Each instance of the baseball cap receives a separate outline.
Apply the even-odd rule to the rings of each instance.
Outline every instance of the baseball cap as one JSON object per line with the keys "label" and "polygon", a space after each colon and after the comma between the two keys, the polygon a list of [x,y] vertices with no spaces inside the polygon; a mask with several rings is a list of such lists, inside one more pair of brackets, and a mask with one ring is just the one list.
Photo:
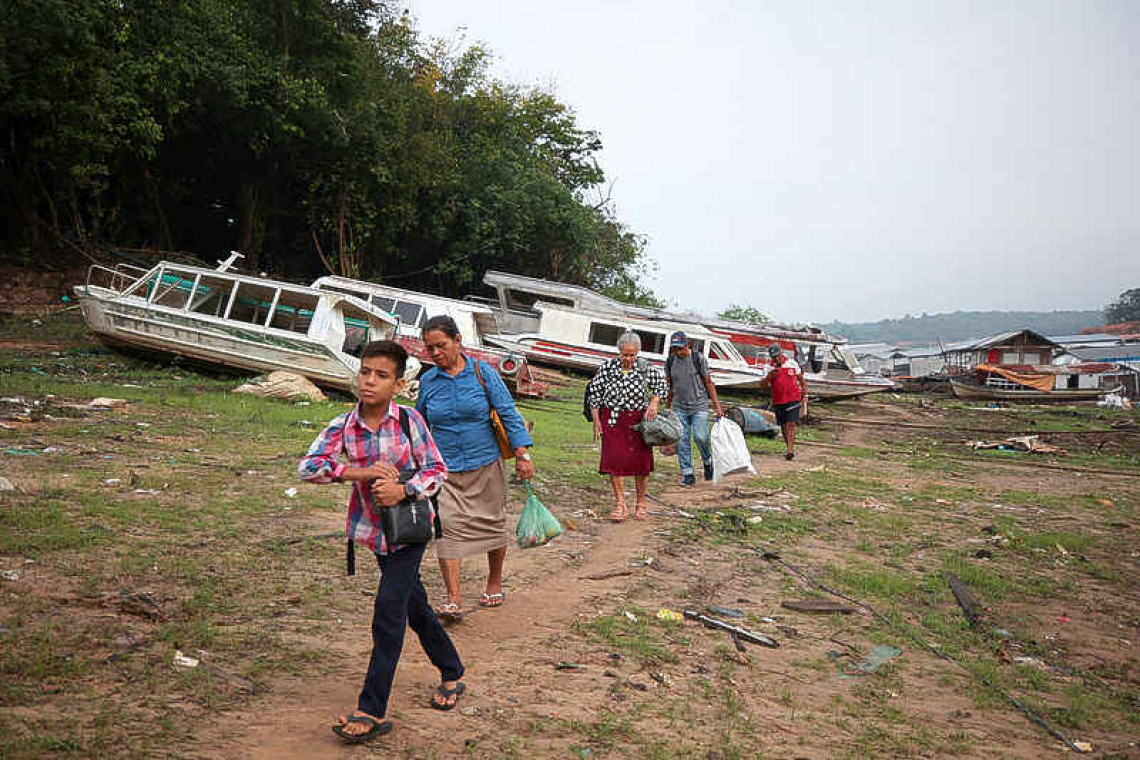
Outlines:
{"label": "baseball cap", "polygon": [[684,332],[678,331],[673,333],[670,339],[670,348],[677,347],[685,347],[687,344],[687,338]]}
{"label": "baseball cap", "polygon": [[770,357],[774,358],[783,354],[779,345],[775,343],[771,343],[768,348],[768,353]]}

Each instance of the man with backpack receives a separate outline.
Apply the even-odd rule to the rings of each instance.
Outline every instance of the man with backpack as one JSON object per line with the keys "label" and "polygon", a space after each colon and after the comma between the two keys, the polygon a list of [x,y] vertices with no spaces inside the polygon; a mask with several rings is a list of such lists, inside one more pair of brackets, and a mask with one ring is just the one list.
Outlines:
{"label": "man with backpack", "polygon": [[712,480],[713,470],[710,442],[709,405],[710,399],[718,419],[723,413],[716,390],[709,376],[707,361],[699,352],[693,351],[684,332],[676,331],[670,338],[669,355],[665,364],[665,373],[668,384],[667,406],[672,407],[682,421],[682,433],[677,445],[677,453],[684,486],[694,486],[695,482],[690,435],[697,445],[703,462],[704,480]]}

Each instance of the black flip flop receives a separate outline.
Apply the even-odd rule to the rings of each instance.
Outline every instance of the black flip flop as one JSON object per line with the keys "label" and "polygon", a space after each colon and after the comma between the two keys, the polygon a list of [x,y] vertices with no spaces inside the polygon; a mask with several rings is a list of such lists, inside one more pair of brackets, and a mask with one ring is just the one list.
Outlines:
{"label": "black flip flop", "polygon": [[392,721],[380,721],[368,716],[349,716],[345,726],[349,723],[362,723],[372,725],[368,731],[361,734],[351,734],[344,731],[344,727],[340,725],[332,725],[332,730],[348,744],[358,744],[366,742],[391,731],[393,727]]}
{"label": "black flip flop", "polygon": [[456,695],[456,701],[451,704],[439,704],[433,699],[429,700],[432,708],[443,711],[450,711],[458,704],[459,698],[465,691],[465,684],[459,681],[453,689],[445,689],[441,683],[433,692],[446,698]]}

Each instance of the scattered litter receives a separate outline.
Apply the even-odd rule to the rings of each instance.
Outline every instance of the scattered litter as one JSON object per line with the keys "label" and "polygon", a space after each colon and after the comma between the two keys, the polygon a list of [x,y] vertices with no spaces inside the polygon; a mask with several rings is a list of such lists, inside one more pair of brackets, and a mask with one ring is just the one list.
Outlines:
{"label": "scattered litter", "polygon": [[632,613],[628,611],[624,612],[626,618],[630,620],[632,622],[637,622],[637,617]]}
{"label": "scattered litter", "polygon": [[686,619],[693,620],[702,624],[707,627],[726,631],[742,640],[772,648],[779,648],[779,643],[775,640],[763,635],[718,619],[707,616],[691,610],[685,610],[683,614]]}
{"label": "scattered litter", "polygon": [[662,672],[652,671],[648,675],[661,686],[667,688],[671,685],[671,680],[667,674]]}
{"label": "scattered litter", "polygon": [[173,659],[173,664],[176,666],[188,668],[193,668],[198,667],[199,663],[198,659],[184,655],[181,650],[176,650]]}
{"label": "scattered litter", "polygon": [[880,667],[901,655],[903,650],[887,645],[878,645],[871,652],[865,661],[844,667],[838,678],[858,678],[867,676],[877,671]]}
{"label": "scattered litter", "polygon": [[808,468],[804,471],[809,472],[818,472],[826,470],[826,466],[822,464],[816,466]]}
{"label": "scattered litter", "polygon": [[656,614],[657,619],[665,621],[682,621],[683,617],[679,612],[665,608],[660,608]]}
{"label": "scattered litter", "polygon": [[633,562],[629,563],[629,567],[634,567],[653,566],[656,560],[652,557],[647,557],[640,560]]}
{"label": "scattered litter", "polygon": [[863,506],[876,511],[883,512],[887,511],[887,506],[883,503],[873,498],[869,497],[863,501]]}
{"label": "scattered litter", "polygon": [[1072,744],[1077,750],[1083,753],[1091,753],[1093,750],[1093,746],[1091,743],[1082,741],[1076,741]]}
{"label": "scattered litter", "polygon": [[122,483],[121,479],[117,478],[104,479],[103,483],[107,485],[118,485]]}
{"label": "scattered litter", "polygon": [[1028,435],[1024,436],[1013,436],[1000,441],[984,441],[980,440],[966,441],[965,445],[974,450],[995,450],[1064,456],[1066,452],[1063,448],[1041,443],[1038,435]]}
{"label": "scattered litter", "polygon": [[15,570],[4,570],[0,575],[4,580],[9,581],[18,581],[20,578],[20,573]]}
{"label": "scattered litter", "polygon": [[858,608],[852,605],[834,601],[818,599],[781,602],[783,608],[802,612],[851,614],[857,612]]}
{"label": "scattered litter", "polygon": [[581,664],[560,661],[554,665],[554,669],[559,671],[572,670],[583,670],[586,666]]}
{"label": "scattered litter", "polygon": [[975,552],[973,556],[979,559],[990,559],[993,557],[993,553],[988,549],[983,548]]}
{"label": "scattered litter", "polygon": [[1061,623],[1066,623],[1071,622],[1071,619],[1066,615],[1062,615],[1057,617],[1057,621]]}
{"label": "scattered litter", "polygon": [[91,401],[87,406],[93,409],[106,409],[125,408],[127,404],[126,399],[100,397]]}
{"label": "scattered litter", "polygon": [[6,478],[0,476],[0,491],[14,491],[15,489],[14,485]]}
{"label": "scattered litter", "polygon": [[327,396],[308,379],[298,374],[284,371],[274,371],[265,377],[252,382],[241,385],[232,390],[236,393],[249,394],[264,398],[275,398],[289,400],[327,401]]}
{"label": "scattered litter", "polygon": [[8,448],[3,450],[3,453],[15,456],[39,456],[40,452],[36,451],[21,449]]}
{"label": "scattered litter", "polygon": [[744,617],[744,612],[737,608],[732,608],[715,605],[711,605],[706,609],[712,614],[730,618],[735,618],[739,619]]}
{"label": "scattered litter", "polygon": [[949,500],[945,499],[936,499],[934,503],[944,506],[953,506],[953,502]]}
{"label": "scattered litter", "polygon": [[980,619],[982,606],[966,585],[955,575],[947,573],[945,577],[947,582],[950,587],[970,626],[975,627]]}
{"label": "scattered litter", "polygon": [[691,519],[696,517],[691,513],[678,509],[678,514],[683,517]]}
{"label": "scattered litter", "polygon": [[1097,499],[1097,503],[1105,507],[1114,507],[1115,505],[1113,501],[1107,498]]}
{"label": "scattered litter", "polygon": [[628,576],[634,574],[628,570],[616,570],[582,577],[583,580],[594,580],[592,581],[604,580],[616,577]]}
{"label": "scattered litter", "polygon": [[137,422],[136,421],[135,426],[141,428],[148,428],[151,426],[150,423],[141,422]]}
{"label": "scattered litter", "polygon": [[1113,408],[1125,410],[1132,410],[1132,402],[1127,398],[1117,394],[1110,393],[1105,395],[1103,398],[1097,401],[1097,406],[1104,408]]}
{"label": "scattered litter", "polygon": [[763,520],[762,516],[756,515],[749,518],[746,522],[750,524],[760,524]]}
{"label": "scattered litter", "polygon": [[999,637],[1007,639],[1012,638],[1013,634],[1008,630],[998,628],[1000,629],[993,629],[993,633]]}
{"label": "scattered litter", "polygon": [[752,511],[785,512],[791,512],[792,508],[788,505],[778,505],[761,502],[747,507]]}
{"label": "scattered litter", "polygon": [[295,498],[299,490],[295,487],[290,487],[283,492],[289,498]]}
{"label": "scattered litter", "polygon": [[162,492],[157,489],[143,489],[135,489],[134,493],[138,494],[151,495],[158,495]]}
{"label": "scattered litter", "polygon": [[770,624],[775,623],[778,621],[774,618],[770,617],[761,617],[760,620],[764,623],[768,623]]}
{"label": "scattered litter", "polygon": [[58,453],[63,451],[62,447],[54,446],[47,446],[41,451],[46,454],[54,453]]}
{"label": "scattered litter", "polygon": [[1034,657],[1028,656],[1018,656],[1013,658],[1013,662],[1016,664],[1036,667],[1043,670],[1048,667],[1040,660]]}

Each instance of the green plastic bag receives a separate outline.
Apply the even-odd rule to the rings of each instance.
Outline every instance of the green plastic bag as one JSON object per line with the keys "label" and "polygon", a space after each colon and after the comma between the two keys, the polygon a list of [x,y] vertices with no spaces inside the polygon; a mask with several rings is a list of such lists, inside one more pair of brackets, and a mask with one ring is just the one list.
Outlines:
{"label": "green plastic bag", "polygon": [[517,543],[520,548],[527,548],[541,546],[545,544],[562,533],[562,528],[555,516],[539,501],[528,480],[527,484],[528,496],[516,528]]}

